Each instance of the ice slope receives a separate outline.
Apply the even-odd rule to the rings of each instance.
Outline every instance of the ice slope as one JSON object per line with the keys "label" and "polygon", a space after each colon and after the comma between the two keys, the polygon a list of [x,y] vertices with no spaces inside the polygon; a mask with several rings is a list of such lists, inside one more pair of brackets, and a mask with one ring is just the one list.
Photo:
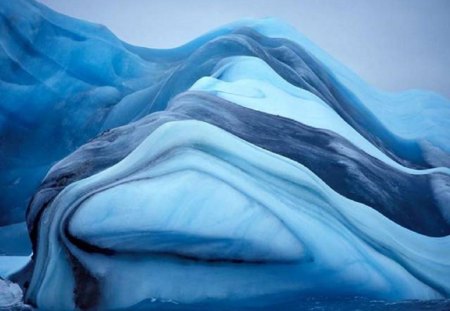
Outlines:
{"label": "ice slope", "polygon": [[134,123],[114,129],[100,136],[76,151],[53,167],[33,199],[28,216],[28,221],[32,237],[36,236],[35,224],[39,223],[37,219],[47,205],[63,188],[71,183],[98,172],[120,161],[159,126],[170,121],[191,119],[204,121],[217,126],[249,142],[303,164],[310,169],[336,191],[352,199],[366,204],[378,210],[392,220],[407,228],[424,234],[436,236],[449,235],[450,227],[444,211],[449,206],[444,202],[436,201],[442,196],[432,193],[437,191],[433,183],[440,180],[447,181],[449,176],[439,173],[428,173],[424,174],[420,171],[395,169],[376,158],[369,156],[346,140],[329,131],[313,128],[292,120],[246,108],[207,93],[190,91],[182,94],[171,101],[167,109],[163,112],[150,115]]}
{"label": "ice slope", "polygon": [[11,277],[14,273],[18,272],[25,267],[30,260],[30,256],[0,256],[0,278],[6,278]]}
{"label": "ice slope", "polygon": [[[275,19],[245,20],[218,28],[180,47],[168,51],[136,47],[119,40],[104,27],[63,16],[34,1],[18,0],[0,2],[0,93],[0,226],[0,249],[5,255],[1,271],[24,286],[26,302],[43,309],[109,309],[132,308],[156,301],[195,305],[214,302],[289,296],[302,297],[364,297],[389,300],[450,298],[450,102],[436,94],[420,91],[390,94],[375,90],[290,27]],[[33,248],[32,262],[21,272],[16,271],[27,262],[30,251],[24,238],[23,222],[27,205],[26,222]]]}
{"label": "ice slope", "polygon": [[197,81],[191,88],[193,90],[208,91],[220,97],[252,109],[289,118],[310,126],[332,131],[345,138],[368,154],[398,169],[414,174],[419,174],[428,170],[416,171],[403,167],[384,154],[342,119],[339,114],[318,97],[303,89],[295,87],[279,76],[264,62],[260,58],[240,56],[242,57],[232,57],[223,59],[216,67],[211,77],[205,77]]}
{"label": "ice slope", "polygon": [[1,100],[0,105],[0,164],[2,173],[0,177],[0,190],[2,194],[0,205],[0,224],[14,223],[23,220],[27,202],[50,166],[56,161],[98,133],[102,120],[110,107],[125,96],[150,83],[152,75],[149,66],[136,55],[127,51],[117,39],[103,27],[74,20],[60,15],[35,2],[21,1],[2,1],[0,7],[0,60],[1,64],[0,83]]}
{"label": "ice slope", "polygon": [[[43,213],[41,222],[48,224],[40,227],[35,270],[26,298],[35,304],[55,308],[73,308],[75,303],[83,307],[120,308],[130,307],[147,298],[171,299],[181,303],[190,303],[208,299],[239,298],[292,291],[305,295],[354,295],[390,299],[434,299],[449,296],[450,237],[433,238],[421,235],[397,225],[371,208],[339,195],[308,169],[296,162],[255,146],[207,123],[187,120],[170,122],[160,126],[131,153],[116,165],[66,187]],[[139,284],[139,290],[129,286],[124,284]]]}
{"label": "ice slope", "polygon": [[16,1],[3,1],[0,7],[1,25],[1,56],[2,68],[0,88],[2,95],[0,107],[1,154],[0,163],[1,167],[0,188],[2,192],[0,224],[8,224],[23,221],[23,212],[32,194],[51,165],[102,131],[136,120],[151,112],[164,110],[169,99],[189,88],[201,77],[212,75],[217,63],[230,56],[254,56],[265,62],[286,81],[320,98],[361,135],[396,161],[410,167],[425,168],[448,165],[448,153],[450,146],[447,130],[450,122],[448,102],[439,96],[422,92],[405,93],[398,95],[384,94],[372,89],[288,26],[274,19],[238,22],[213,31],[181,47],[169,50],[159,50],[134,47],[120,41],[104,27],[60,15],[33,1],[20,0]]}

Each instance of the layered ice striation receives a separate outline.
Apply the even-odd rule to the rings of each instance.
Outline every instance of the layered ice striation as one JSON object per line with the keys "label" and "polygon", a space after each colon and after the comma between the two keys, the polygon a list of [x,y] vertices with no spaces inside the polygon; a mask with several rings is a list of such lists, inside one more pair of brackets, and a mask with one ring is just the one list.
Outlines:
{"label": "layered ice striation", "polygon": [[[45,309],[131,309],[166,301],[187,304],[292,295],[299,297],[365,297],[388,300],[449,298],[450,286],[450,101],[422,90],[393,94],[375,90],[287,25],[273,19],[245,20],[219,28],[175,49],[160,50],[135,47],[121,41],[103,27],[60,15],[33,1],[8,1],[0,4],[1,56],[0,148],[0,231],[1,251],[9,256],[0,260],[11,265],[0,272],[24,285],[26,303]],[[32,242],[33,257],[25,267],[28,248],[24,239],[24,220]]]}

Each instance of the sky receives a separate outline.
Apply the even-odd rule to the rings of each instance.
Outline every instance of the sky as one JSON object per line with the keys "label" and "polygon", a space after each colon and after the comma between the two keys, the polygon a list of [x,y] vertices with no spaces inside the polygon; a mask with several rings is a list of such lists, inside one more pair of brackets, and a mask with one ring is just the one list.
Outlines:
{"label": "sky", "polygon": [[241,18],[276,17],[289,23],[319,46],[359,75],[370,84],[387,91],[399,91],[409,89],[425,89],[434,91],[450,99],[450,0],[251,0],[38,0],[56,11],[78,18],[105,25],[121,39],[135,45],[159,48],[175,47],[187,42],[212,29]]}

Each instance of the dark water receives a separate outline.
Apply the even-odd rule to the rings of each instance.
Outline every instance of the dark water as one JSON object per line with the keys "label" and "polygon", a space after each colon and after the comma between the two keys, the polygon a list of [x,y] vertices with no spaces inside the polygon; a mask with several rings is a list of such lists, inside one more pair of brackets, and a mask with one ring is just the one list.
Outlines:
{"label": "dark water", "polygon": [[[440,300],[422,301],[414,300],[395,302],[391,302],[361,298],[336,299],[316,298],[306,298],[304,299],[278,301],[271,303],[266,303],[256,300],[251,300],[236,302],[209,302],[198,304],[181,304],[171,301],[146,301],[125,310],[139,310],[184,311],[226,311],[254,310],[297,311],[355,311],[359,310],[364,311],[368,310],[373,311],[436,311],[450,311],[450,299],[444,300]],[[7,310],[37,310],[25,305],[21,305],[10,308],[2,308],[0,305],[0,311]]]}
{"label": "dark water", "polygon": [[450,311],[450,299],[444,300],[435,300],[425,301],[413,300],[392,302],[377,300],[372,300],[365,298],[357,298],[334,299],[320,298],[308,298],[300,299],[296,298],[280,300],[276,299],[269,303],[254,299],[250,300],[230,302],[209,302],[198,304],[181,304],[171,301],[147,301],[134,306],[128,310],[210,310],[218,311],[233,310],[267,310],[288,311],[292,310],[299,311],[335,311],[362,310],[379,311],[383,310],[394,311],[419,311],[423,310],[442,311]]}

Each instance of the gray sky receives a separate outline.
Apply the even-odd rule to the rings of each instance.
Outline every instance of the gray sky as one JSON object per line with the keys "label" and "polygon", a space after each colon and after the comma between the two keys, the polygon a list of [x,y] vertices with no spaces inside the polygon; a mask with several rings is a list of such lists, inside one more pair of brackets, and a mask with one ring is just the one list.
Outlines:
{"label": "gray sky", "polygon": [[216,27],[244,17],[277,17],[291,24],[322,48],[370,83],[382,89],[394,91],[415,88],[434,90],[450,99],[450,0],[253,0],[38,0],[55,10],[68,15],[105,25],[120,38],[132,44],[150,47],[174,47],[184,43]]}

